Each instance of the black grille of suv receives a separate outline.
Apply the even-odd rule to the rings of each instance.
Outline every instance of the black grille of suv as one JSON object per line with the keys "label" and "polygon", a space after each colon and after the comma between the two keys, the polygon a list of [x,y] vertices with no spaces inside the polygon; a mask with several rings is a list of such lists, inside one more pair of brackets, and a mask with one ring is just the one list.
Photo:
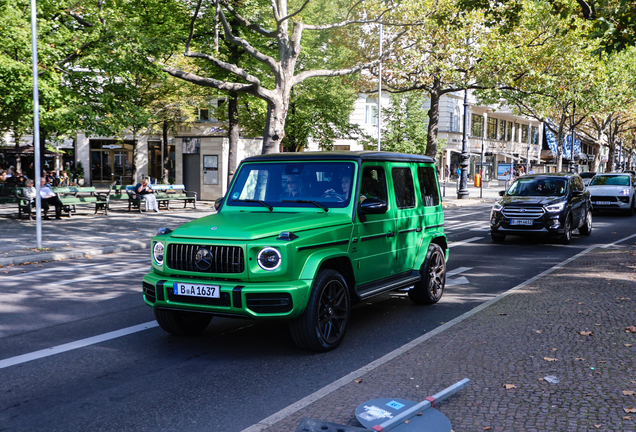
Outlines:
{"label": "black grille of suv", "polygon": [[535,219],[541,217],[545,212],[542,207],[527,207],[523,208],[515,207],[505,207],[502,212],[506,218],[533,218]]}
{"label": "black grille of suv", "polygon": [[253,294],[246,294],[246,307],[256,313],[282,313],[289,312],[292,308],[292,302],[291,295],[286,293],[267,293],[257,294],[251,293]]}
{"label": "black grille of suv", "polygon": [[[192,245],[184,244],[169,244],[167,254],[167,264],[169,268],[177,270],[205,273],[240,273],[244,272],[245,266],[243,250],[241,247],[225,246]],[[207,249],[211,254],[209,269],[206,263],[202,262],[197,266],[196,260],[197,252],[203,248]]]}

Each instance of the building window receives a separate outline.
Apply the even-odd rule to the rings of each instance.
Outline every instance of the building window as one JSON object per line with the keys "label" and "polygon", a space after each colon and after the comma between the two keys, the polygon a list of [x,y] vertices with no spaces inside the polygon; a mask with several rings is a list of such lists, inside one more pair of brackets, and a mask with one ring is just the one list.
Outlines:
{"label": "building window", "polygon": [[201,121],[208,121],[210,120],[209,111],[208,109],[199,109],[199,113],[198,120]]}
{"label": "building window", "polygon": [[538,143],[538,127],[532,126],[531,129],[531,143],[537,145]]}
{"label": "building window", "polygon": [[498,120],[495,118],[490,118],[490,116],[487,120],[487,138],[489,139],[493,139],[493,140],[497,139],[497,126]]}
{"label": "building window", "polygon": [[471,135],[475,137],[482,137],[483,135],[483,116],[475,114],[472,114],[471,121]]}
{"label": "building window", "polygon": [[506,122],[507,121],[503,120],[499,122],[499,140],[504,141],[505,141],[506,137]]}
{"label": "building window", "polygon": [[521,126],[521,140],[520,142],[524,143],[528,143],[529,141],[529,126],[525,124],[524,124],[522,125]]}
{"label": "building window", "polygon": [[365,108],[365,124],[373,125],[377,125],[377,115],[378,101],[377,97],[368,96],[366,99]]}
{"label": "building window", "polygon": [[513,127],[513,122],[509,121],[508,120],[507,133],[507,137],[506,141],[510,142],[512,141]]}
{"label": "building window", "polygon": [[188,137],[186,138],[182,138],[183,148],[183,154],[196,154],[200,153],[200,138],[192,138]]}

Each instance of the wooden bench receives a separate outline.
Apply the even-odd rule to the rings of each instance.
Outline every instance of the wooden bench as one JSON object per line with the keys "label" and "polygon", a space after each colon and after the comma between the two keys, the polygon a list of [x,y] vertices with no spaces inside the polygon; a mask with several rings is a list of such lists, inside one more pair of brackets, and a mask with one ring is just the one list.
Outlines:
{"label": "wooden bench", "polygon": [[22,193],[23,188],[19,187],[7,186],[3,185],[0,189],[0,204],[10,204],[17,203],[19,200],[18,195]]}
{"label": "wooden bench", "polygon": [[[183,202],[184,204],[183,208],[186,208],[187,204],[191,203],[196,210],[196,192],[185,191],[185,185],[174,185],[152,184],[150,186],[154,193],[159,209],[164,208],[170,211],[170,202],[173,201]],[[128,201],[128,210],[137,209],[141,214],[142,210],[142,204],[144,195],[139,195],[135,193],[134,186],[119,186],[121,192],[124,187],[126,192]]]}
{"label": "wooden bench", "polygon": [[76,213],[76,206],[83,205],[94,205],[95,209],[94,214],[101,210],[107,215],[108,209],[108,198],[107,193],[96,192],[95,187],[89,187],[70,186],[66,187],[51,187],[52,191],[58,195],[63,205],[63,212],[67,213],[70,218],[72,213]]}

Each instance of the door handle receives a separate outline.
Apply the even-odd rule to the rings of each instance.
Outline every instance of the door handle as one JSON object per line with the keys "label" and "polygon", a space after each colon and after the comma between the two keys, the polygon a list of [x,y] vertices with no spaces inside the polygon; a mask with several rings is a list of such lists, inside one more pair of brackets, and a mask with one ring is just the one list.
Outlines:
{"label": "door handle", "polygon": [[390,237],[394,237],[395,235],[395,233],[391,232],[387,233],[386,236],[390,238]]}

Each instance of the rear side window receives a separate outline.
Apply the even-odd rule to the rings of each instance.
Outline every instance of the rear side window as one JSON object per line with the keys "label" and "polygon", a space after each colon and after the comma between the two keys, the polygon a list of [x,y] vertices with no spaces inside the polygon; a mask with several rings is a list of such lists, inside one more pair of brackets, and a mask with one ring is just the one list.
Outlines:
{"label": "rear side window", "polygon": [[410,208],[415,207],[415,196],[413,178],[410,168],[406,167],[402,168],[393,168],[392,173],[395,196],[398,209]]}
{"label": "rear side window", "polygon": [[435,171],[433,167],[418,167],[417,172],[422,199],[424,206],[438,206],[440,200],[436,180]]}

